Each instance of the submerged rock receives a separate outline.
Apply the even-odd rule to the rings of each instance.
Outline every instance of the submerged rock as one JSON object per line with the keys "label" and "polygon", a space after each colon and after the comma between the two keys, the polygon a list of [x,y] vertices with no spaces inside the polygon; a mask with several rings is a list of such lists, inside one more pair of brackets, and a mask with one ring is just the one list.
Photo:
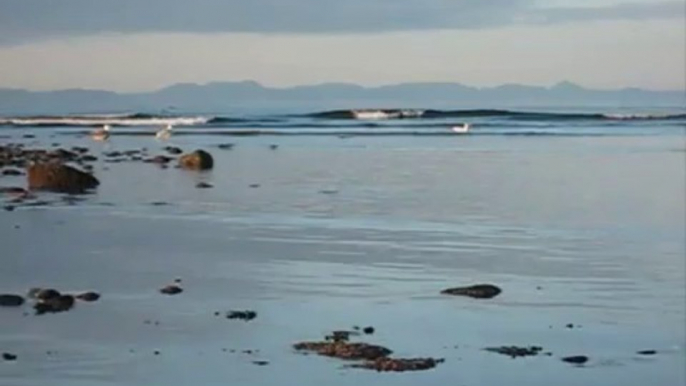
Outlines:
{"label": "submerged rock", "polygon": [[352,365],[351,367],[375,370],[381,372],[393,372],[416,371],[427,370],[436,367],[438,363],[443,363],[445,359],[423,358],[410,358],[406,359],[396,358],[381,357],[374,360],[365,362],[361,364]]}
{"label": "submerged rock", "polygon": [[159,290],[161,294],[171,295],[175,295],[183,292],[183,290],[180,286],[172,284],[164,287]]}
{"label": "submerged rock", "polygon": [[227,143],[223,144],[219,144],[218,147],[219,149],[226,150],[231,150],[235,145],[232,143]]}
{"label": "submerged rock", "polygon": [[648,356],[652,355],[656,355],[657,353],[657,351],[655,350],[640,350],[642,351],[637,351],[637,354],[640,355]]}
{"label": "submerged rock", "polygon": [[25,301],[23,297],[18,295],[12,294],[0,294],[0,306],[7,307],[18,307],[24,304]]}
{"label": "submerged rock", "polygon": [[92,175],[69,166],[57,163],[46,163],[42,164],[35,164],[28,167],[28,184],[30,189],[43,190],[47,190],[57,192],[74,194],[79,193],[84,193],[89,190],[95,188],[99,185],[99,181]]}
{"label": "submerged rock", "polygon": [[202,189],[213,188],[213,185],[205,182],[200,182],[196,184],[196,188]]}
{"label": "submerged rock", "polygon": [[186,154],[180,157],[179,162],[179,166],[184,169],[193,170],[207,170],[212,169],[214,164],[212,156],[207,152],[203,150],[197,150],[192,153]]}
{"label": "submerged rock", "polygon": [[462,296],[466,296],[474,298],[487,299],[493,298],[502,292],[500,288],[494,285],[490,284],[478,284],[470,286],[450,288],[442,291],[441,290],[441,294],[445,294]]}
{"label": "submerged rock", "polygon": [[339,341],[340,342],[304,342],[298,343],[293,346],[295,350],[302,351],[311,351],[323,356],[334,357],[347,360],[373,360],[390,355],[392,351],[386,347],[362,343],[351,343]]}
{"label": "submerged rock", "polygon": [[542,351],[542,347],[534,346],[527,347],[509,346],[504,346],[500,347],[495,347],[485,348],[486,351],[493,352],[509,356],[512,358],[531,356],[536,356]]}
{"label": "submerged rock", "polygon": [[5,351],[2,355],[3,360],[8,361],[15,361],[17,358],[17,356],[13,354],[6,352]]}
{"label": "submerged rock", "polygon": [[582,355],[577,355],[579,356],[571,356],[565,357],[561,359],[563,362],[580,365],[585,363],[590,359],[586,356]]}
{"label": "submerged rock", "polygon": [[255,319],[257,317],[257,313],[254,311],[248,310],[244,310],[246,311],[230,311],[226,314],[227,319],[237,319],[241,320],[248,321]]}
{"label": "submerged rock", "polygon": [[93,302],[99,300],[99,299],[101,295],[98,293],[92,291],[88,291],[77,295],[76,296],[77,299],[88,302]]}

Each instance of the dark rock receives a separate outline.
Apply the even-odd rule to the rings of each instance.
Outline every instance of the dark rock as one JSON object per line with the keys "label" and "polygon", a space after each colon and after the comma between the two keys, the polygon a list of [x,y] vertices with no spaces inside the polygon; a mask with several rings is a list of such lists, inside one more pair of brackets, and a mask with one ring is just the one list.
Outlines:
{"label": "dark rock", "polygon": [[351,367],[375,370],[381,372],[395,372],[414,371],[427,370],[436,367],[438,363],[443,363],[445,359],[423,358],[419,358],[401,359],[395,358],[381,357],[371,361],[367,361],[361,364],[352,365]]}
{"label": "dark rock", "polygon": [[160,293],[168,295],[175,295],[180,293],[183,292],[183,289],[177,285],[172,284],[166,286],[161,289],[160,288]]}
{"label": "dark rock", "polygon": [[581,365],[582,364],[586,363],[589,359],[588,357],[583,355],[578,355],[580,356],[570,356],[560,359],[564,362]]}
{"label": "dark rock", "polygon": [[374,360],[382,357],[386,357],[392,353],[390,349],[380,346],[363,343],[333,342],[303,342],[293,345],[294,349],[300,351],[311,351],[320,355],[349,360]]}
{"label": "dark rock", "polygon": [[18,307],[22,305],[23,305],[24,301],[25,301],[23,297],[18,295],[10,294],[0,294],[0,306],[9,307]]}
{"label": "dark rock", "polygon": [[226,150],[231,150],[235,145],[232,143],[228,143],[224,144],[219,144],[218,147],[219,149]]}
{"label": "dark rock", "polygon": [[325,340],[329,341],[338,342],[345,342],[349,341],[351,335],[359,335],[359,333],[354,331],[350,331],[338,330],[339,331],[334,331],[330,334],[326,336],[325,335]]}
{"label": "dark rock", "polygon": [[278,145],[274,144],[272,144],[268,147],[273,150],[274,150],[278,148]]}
{"label": "dark rock", "polygon": [[252,188],[259,188],[260,186],[260,184],[250,184],[249,187]]}
{"label": "dark rock", "polygon": [[19,187],[0,187],[0,193],[4,194],[17,195],[24,196],[29,194],[29,192],[23,188]]}
{"label": "dark rock", "polygon": [[485,348],[486,351],[493,352],[509,356],[512,358],[531,356],[536,356],[542,351],[542,347],[534,346],[527,347],[509,346],[504,346],[500,347],[495,347]]}
{"label": "dark rock", "polygon": [[657,353],[657,351],[655,350],[642,350],[637,352],[638,355],[646,355],[644,356],[656,355]]}
{"label": "dark rock", "polygon": [[204,189],[208,188],[212,188],[214,186],[210,184],[205,182],[200,182],[196,184],[196,188]]}
{"label": "dark rock", "polygon": [[35,138],[35,135],[31,134],[26,134],[21,137],[23,138],[28,139],[32,139]]}
{"label": "dark rock", "polygon": [[99,159],[95,156],[91,155],[83,155],[79,160],[83,162],[93,162],[98,160]]}
{"label": "dark rock", "polygon": [[78,158],[78,154],[74,152],[73,152],[63,149],[60,148],[55,150],[48,153],[48,157],[51,158],[56,159],[60,161],[70,161],[74,160]]}
{"label": "dark rock", "polygon": [[45,301],[55,299],[61,296],[61,293],[56,290],[52,289],[47,289],[33,288],[29,291],[28,295],[30,298],[34,298],[38,300]]}
{"label": "dark rock", "polygon": [[104,156],[113,158],[120,157],[124,154],[123,153],[118,151],[110,151],[112,152],[107,152],[103,154],[106,155]]}
{"label": "dark rock", "polygon": [[3,360],[8,361],[15,361],[17,358],[17,356],[13,354],[5,352],[2,355]]}
{"label": "dark rock", "polygon": [[34,309],[37,315],[41,315],[47,313],[56,313],[69,311],[73,307],[75,302],[75,298],[71,295],[62,295],[58,297],[37,302],[34,306]]}
{"label": "dark rock", "polygon": [[90,302],[98,301],[101,295],[98,293],[91,291],[90,291],[76,295],[76,298],[83,301]]}
{"label": "dark rock", "polygon": [[15,206],[11,205],[6,205],[2,208],[6,211],[10,211],[10,212],[15,210]]}
{"label": "dark rock", "polygon": [[253,361],[252,363],[259,366],[264,366],[269,364],[269,362],[267,361],[263,361],[257,360],[259,361]]}
{"label": "dark rock", "polygon": [[152,163],[162,165],[166,164],[173,160],[173,158],[168,156],[160,155],[153,157],[145,160],[144,162],[148,163]]}
{"label": "dark rock", "polygon": [[570,323],[569,322],[566,326],[566,328],[571,329],[575,328],[574,327],[574,324]]}
{"label": "dark rock", "polygon": [[248,321],[252,320],[256,318],[257,314],[255,311],[247,310],[243,311],[229,311],[226,316],[229,319],[238,319],[246,321]]}
{"label": "dark rock", "polygon": [[169,153],[175,155],[181,154],[183,152],[181,148],[171,146],[167,146],[163,148]]}
{"label": "dark rock", "polygon": [[465,287],[458,287],[446,289],[440,292],[443,294],[455,295],[473,297],[471,298],[489,299],[494,297],[501,293],[501,289],[495,285],[487,284],[478,284],[474,285]]}
{"label": "dark rock", "polygon": [[95,188],[99,185],[99,181],[92,175],[63,164],[47,163],[42,164],[35,164],[28,167],[28,181],[29,189],[46,190],[57,192],[74,194],[79,193],[84,193],[91,189]]}
{"label": "dark rock", "polygon": [[75,146],[71,148],[72,151],[79,154],[84,154],[88,152],[90,150],[86,147],[81,147]]}
{"label": "dark rock", "polygon": [[159,350],[155,350],[154,353],[154,355],[160,355],[161,352]]}
{"label": "dark rock", "polygon": [[366,334],[373,334],[375,331],[374,327],[368,326],[363,329],[363,332]]}
{"label": "dark rock", "polygon": [[2,170],[2,175],[9,176],[20,176],[24,174],[22,171],[15,169],[6,169]]}
{"label": "dark rock", "polygon": [[179,162],[179,166],[182,168],[192,170],[207,170],[212,169],[214,164],[212,156],[207,152],[203,150],[197,150],[192,153],[187,154],[180,157]]}

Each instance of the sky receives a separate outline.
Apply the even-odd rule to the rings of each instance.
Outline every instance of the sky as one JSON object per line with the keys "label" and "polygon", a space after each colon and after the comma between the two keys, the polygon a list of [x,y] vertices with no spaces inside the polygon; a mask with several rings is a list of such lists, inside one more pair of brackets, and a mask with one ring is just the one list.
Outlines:
{"label": "sky", "polygon": [[369,86],[406,82],[456,82],[483,87],[512,83],[548,86],[566,80],[588,87],[607,89],[633,87],[661,90],[686,89],[686,3],[682,0],[463,0],[21,0],[0,0],[0,87],[46,90],[69,88],[93,88],[120,91],[151,91],[174,83],[252,80],[274,87],[331,82],[351,82]]}

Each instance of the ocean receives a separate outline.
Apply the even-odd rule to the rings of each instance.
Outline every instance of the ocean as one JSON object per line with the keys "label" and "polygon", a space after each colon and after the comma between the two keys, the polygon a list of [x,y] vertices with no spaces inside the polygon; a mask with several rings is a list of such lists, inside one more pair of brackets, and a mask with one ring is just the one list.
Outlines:
{"label": "ocean", "polygon": [[[79,303],[69,312],[34,316],[30,301],[20,308],[0,307],[0,351],[18,356],[14,361],[0,361],[0,385],[98,386],[103,385],[446,385],[682,385],[686,380],[686,116],[684,109],[635,108],[619,110],[550,108],[526,110],[463,110],[373,109],[312,112],[192,112],[0,117],[0,147],[21,144],[28,149],[86,148],[96,159],[89,163],[101,184],[92,194],[74,197],[40,191],[32,205],[13,204],[10,194],[1,195],[0,222],[0,293],[26,294],[31,287],[54,288],[70,294],[92,289],[103,296],[95,303]],[[375,333],[351,339],[392,348],[394,357],[445,359],[428,371],[389,373],[349,367],[350,361],[302,353],[292,348],[296,342],[321,340],[333,330],[354,330],[353,326],[374,326]],[[209,151],[215,160],[212,171],[196,172],[108,156],[112,152],[144,149],[151,156],[167,153],[166,146]],[[440,294],[445,288],[484,283],[496,284],[503,292],[490,300]],[[540,355],[513,358],[484,349],[499,346],[541,346]],[[88,133],[103,125],[111,125],[111,136],[107,142],[93,142]],[[223,314],[232,310],[254,310],[258,317],[250,321],[227,319]],[[2,175],[0,187],[26,187],[26,176]],[[161,295],[158,290],[178,278],[184,291],[176,296]],[[174,125],[170,140],[155,140],[155,131],[166,125]],[[588,362],[576,366],[560,359],[570,356],[587,356]],[[466,134],[451,130],[469,122]],[[212,185],[210,189],[196,189],[198,182]]]}

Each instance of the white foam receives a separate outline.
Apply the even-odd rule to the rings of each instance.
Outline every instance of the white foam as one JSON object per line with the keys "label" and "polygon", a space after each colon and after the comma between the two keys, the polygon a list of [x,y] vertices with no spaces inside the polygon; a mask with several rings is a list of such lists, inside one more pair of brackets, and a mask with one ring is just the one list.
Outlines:
{"label": "white foam", "polygon": [[360,120],[385,120],[389,119],[410,118],[416,118],[420,117],[424,114],[424,110],[352,110],[353,118]]}
{"label": "white foam", "polygon": [[194,117],[153,117],[139,118],[113,115],[111,116],[90,116],[68,117],[50,117],[18,118],[0,119],[0,124],[22,126],[37,126],[35,125],[48,126],[52,125],[61,126],[100,126],[104,125],[117,126],[164,126],[168,125],[177,126],[184,126],[201,125],[208,122],[210,118],[198,116]]}

